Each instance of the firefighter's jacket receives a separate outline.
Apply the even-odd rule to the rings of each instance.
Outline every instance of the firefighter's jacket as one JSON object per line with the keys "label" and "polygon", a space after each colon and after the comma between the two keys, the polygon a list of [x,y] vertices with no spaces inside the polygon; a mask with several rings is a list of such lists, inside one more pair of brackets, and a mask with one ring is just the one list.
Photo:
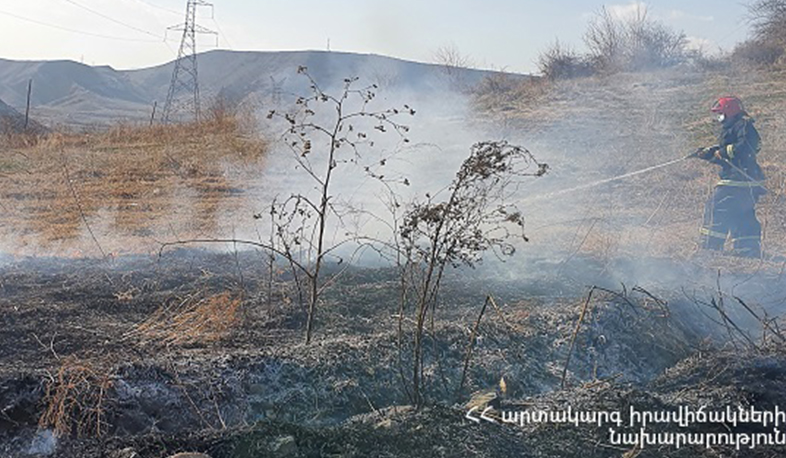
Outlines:
{"label": "firefighter's jacket", "polygon": [[760,137],[754,125],[754,120],[747,116],[741,114],[724,122],[719,137],[718,146],[706,149],[704,153],[700,154],[701,158],[721,166],[720,174],[720,180],[716,185],[746,188],[754,190],[756,194],[765,194],[764,183],[765,178],[762,170],[758,164],[756,158],[760,148]]}

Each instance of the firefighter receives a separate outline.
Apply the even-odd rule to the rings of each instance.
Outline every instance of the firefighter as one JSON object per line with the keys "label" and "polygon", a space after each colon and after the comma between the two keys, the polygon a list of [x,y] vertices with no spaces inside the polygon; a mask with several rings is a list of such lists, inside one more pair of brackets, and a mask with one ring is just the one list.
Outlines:
{"label": "firefighter", "polygon": [[735,97],[722,97],[712,106],[711,112],[716,115],[721,127],[718,144],[711,147],[698,149],[694,156],[720,166],[720,178],[706,204],[704,222],[701,230],[701,246],[705,249],[722,251],[727,238],[730,237],[733,244],[734,254],[755,258],[761,257],[761,226],[756,217],[755,208],[758,199],[767,192],[764,187],[764,175],[756,160],[760,147],[760,137],[754,125],[754,120],[746,113],[740,100]]}

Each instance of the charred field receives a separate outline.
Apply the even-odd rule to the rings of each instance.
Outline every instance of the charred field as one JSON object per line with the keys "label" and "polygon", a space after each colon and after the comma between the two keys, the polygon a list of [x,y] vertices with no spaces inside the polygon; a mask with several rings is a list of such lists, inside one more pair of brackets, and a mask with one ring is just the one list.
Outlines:
{"label": "charred field", "polygon": [[[727,405],[752,405],[769,410],[783,403],[784,355],[780,333],[730,301],[724,309],[728,322],[697,296],[663,297],[658,290],[595,288],[589,301],[580,289],[554,296],[547,277],[516,283],[478,277],[477,272],[454,272],[447,277],[443,303],[430,328],[425,360],[427,406],[417,410],[410,407],[402,376],[410,362],[401,356],[396,315],[397,278],[390,269],[351,269],[327,298],[318,321],[319,337],[310,345],[303,345],[304,310],[291,299],[297,294],[291,281],[266,282],[265,256],[258,253],[223,254],[187,249],[168,252],[163,257],[131,256],[113,260],[31,259],[2,268],[3,341],[7,343],[0,354],[1,445],[4,456],[166,456],[185,451],[200,451],[215,457],[276,456],[442,456],[514,454],[521,456],[620,456],[636,448],[609,445],[605,426],[476,424],[465,416],[474,391],[493,389],[504,375],[507,387],[498,407],[503,410],[529,409],[626,410],[630,408],[664,410],[685,406],[723,409]],[[640,456],[773,456],[773,450],[734,452],[734,447],[706,449],[642,450]],[[470,334],[485,296],[491,290],[497,298],[478,328],[472,356],[463,374]],[[603,273],[603,264],[586,262],[587,275]],[[783,288],[776,272],[760,281]],[[708,423],[697,430],[720,431],[726,426]],[[747,330],[736,335],[729,322]]]}
{"label": "charred field", "polygon": [[[297,294],[291,281],[279,280],[271,287],[265,280],[265,256],[258,253],[219,254],[196,250],[176,250],[158,258],[143,256],[119,258],[110,263],[95,260],[33,259],[2,268],[3,342],[0,382],[2,445],[3,456],[165,456],[184,451],[201,451],[213,456],[442,456],[515,454],[521,456],[621,456],[632,449],[608,444],[604,427],[593,426],[477,424],[465,417],[473,391],[492,389],[503,375],[508,383],[499,408],[625,410],[629,408],[665,410],[679,406],[723,408],[727,405],[755,405],[763,410],[782,404],[786,360],[779,332],[770,332],[738,305],[725,308],[730,322],[747,330],[738,335],[721,324],[718,312],[689,296],[659,297],[657,291],[596,289],[588,302],[580,289],[555,295],[543,294],[557,287],[546,279],[510,282],[477,277],[474,272],[456,272],[447,278],[443,304],[431,325],[425,360],[427,406],[415,411],[410,405],[401,375],[410,362],[401,359],[396,316],[396,279],[390,269],[357,269],[347,273],[325,301],[317,340],[307,347],[303,342],[305,311],[290,299]],[[642,456],[774,456],[771,449],[754,454],[719,449],[639,450]],[[498,303],[480,323],[464,386],[460,387],[472,327],[487,292],[494,291]],[[588,273],[602,274],[604,266],[587,262]],[[584,304],[590,303],[579,329],[575,328]],[[782,286],[776,271],[765,283]],[[702,425],[702,430],[717,431],[724,425]],[[206,304],[210,307],[183,307],[184,303]],[[196,311],[184,324],[176,320]],[[573,355],[563,376],[569,352]]]}
{"label": "charred field", "polygon": [[[164,458],[180,452],[201,452],[213,457],[439,457],[512,455],[530,457],[786,457],[783,444],[746,448],[727,444],[641,447],[611,440],[609,422],[568,424],[552,421],[516,424],[503,414],[517,412],[615,412],[742,408],[769,410],[786,407],[783,316],[786,309],[784,196],[783,77],[767,73],[736,74],[668,71],[560,81],[546,88],[531,81],[507,81],[472,97],[472,108],[450,117],[425,118],[426,133],[412,143],[456,143],[409,164],[427,172],[409,176],[418,191],[455,169],[447,168],[479,137],[503,138],[525,146],[552,167],[550,174],[522,186],[520,202],[529,238],[505,264],[491,259],[474,267],[446,268],[435,306],[422,315],[420,407],[413,396],[413,334],[419,323],[413,303],[402,307],[402,277],[395,266],[331,261],[321,266],[331,282],[320,297],[310,344],[304,340],[309,314],[307,296],[291,265],[263,249],[200,243],[165,246],[181,240],[243,237],[264,242],[256,222],[275,192],[298,184],[265,142],[231,119],[175,131],[118,126],[103,133],[59,135],[5,146],[0,160],[2,255],[0,269],[0,456]],[[752,101],[766,145],[761,158],[771,191],[759,204],[767,258],[752,260],[697,252],[696,231],[714,170],[692,163],[594,187],[568,196],[554,193],[662,163],[713,139],[705,108],[718,92],[734,91]],[[772,432],[759,425],[706,420],[682,428],[670,423],[650,425],[652,433],[752,434]]]}

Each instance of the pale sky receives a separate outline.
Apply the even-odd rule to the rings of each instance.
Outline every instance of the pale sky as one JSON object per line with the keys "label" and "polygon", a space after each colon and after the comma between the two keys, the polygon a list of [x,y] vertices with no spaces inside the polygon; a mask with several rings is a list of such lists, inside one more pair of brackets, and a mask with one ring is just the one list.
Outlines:
{"label": "pale sky", "polygon": [[[588,19],[604,5],[617,14],[625,14],[643,3],[652,17],[686,33],[691,41],[709,51],[728,50],[747,36],[746,5],[752,0],[653,0],[644,2],[579,0],[555,1],[531,0],[333,0],[214,0],[214,8],[199,8],[198,24],[219,32],[218,47],[222,49],[267,51],[316,49],[340,51],[381,54],[415,61],[432,62],[439,47],[451,46],[472,60],[476,67],[502,69],[518,72],[537,72],[537,55],[556,39],[579,50],[583,49],[582,36]],[[183,22],[186,0],[0,0],[0,28],[4,36],[0,43],[0,58],[27,60],[50,59],[69,59],[93,65],[110,65],[118,69],[138,68],[160,64],[175,58],[180,38],[178,31],[165,34],[166,27]],[[205,35],[199,39],[200,52],[216,48],[216,37]]]}

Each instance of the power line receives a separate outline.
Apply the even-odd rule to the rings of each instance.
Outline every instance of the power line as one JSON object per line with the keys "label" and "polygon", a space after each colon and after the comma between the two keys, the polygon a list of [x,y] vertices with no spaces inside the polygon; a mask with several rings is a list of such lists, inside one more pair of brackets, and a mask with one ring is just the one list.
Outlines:
{"label": "power line", "polygon": [[137,0],[138,2],[160,10],[165,11],[178,16],[182,16],[182,12],[180,12],[164,7],[142,0]]}
{"label": "power line", "polygon": [[227,34],[223,32],[223,31],[215,17],[212,18],[212,19],[220,35],[225,41],[230,49],[231,51],[234,47],[230,41]]}
{"label": "power line", "polygon": [[163,40],[165,37],[153,33],[118,20],[85,6],[78,3],[73,0],[63,0],[66,2],[83,9],[91,13],[101,17],[115,23],[136,31],[158,38]]}
{"label": "power line", "polygon": [[173,48],[170,45],[168,41],[166,41],[162,42],[165,44],[172,54],[176,56],[178,55],[178,51],[177,51]]}
{"label": "power line", "polygon": [[128,38],[112,36],[83,31],[37,20],[29,18],[5,11],[0,10],[0,14],[16,18],[17,19],[45,26],[61,30],[94,37],[121,41],[125,41],[149,43],[157,43],[161,41],[161,39],[157,40],[144,39]]}

